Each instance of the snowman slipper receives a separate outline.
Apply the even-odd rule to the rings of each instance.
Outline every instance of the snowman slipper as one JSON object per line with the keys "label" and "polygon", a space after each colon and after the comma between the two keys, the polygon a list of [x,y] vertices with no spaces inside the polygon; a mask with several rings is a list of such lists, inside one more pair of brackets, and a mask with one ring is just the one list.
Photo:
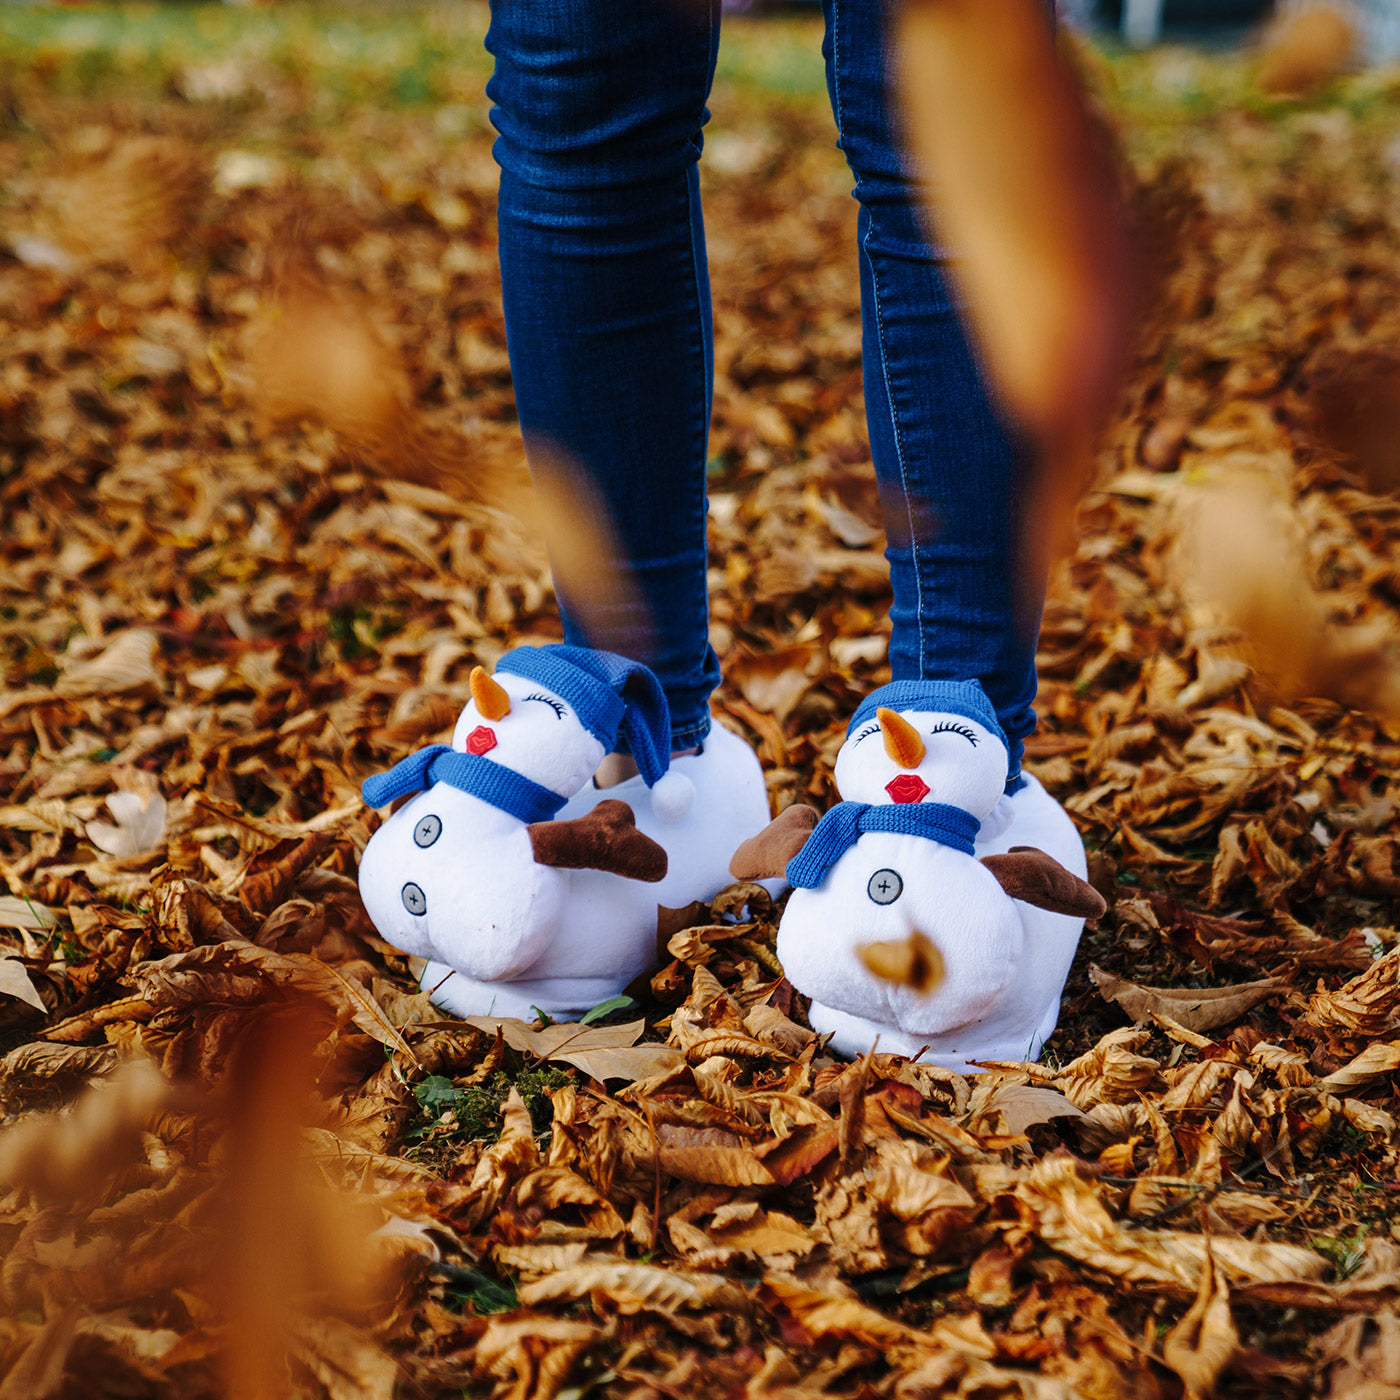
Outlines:
{"label": "snowman slipper", "polygon": [[1034,1060],[1056,1024],[1060,997],[1084,922],[1103,914],[1105,901],[1084,881],[1085,857],[1077,832],[1062,808],[1032,778],[1005,797],[1009,750],[992,706],[977,682],[897,681],[876,690],[857,710],[834,766],[841,801],[819,821],[811,808],[793,807],[735,852],[730,871],[740,879],[785,873],[794,888],[780,923],[776,950],[790,982],[811,1000],[810,1021],[841,1053],[860,1055],[878,1041],[883,1051],[913,1055],[961,1072],[984,1060]]}
{"label": "snowman slipper", "polygon": [[[736,843],[763,830],[771,817],[766,786],[758,758],[746,741],[717,721],[713,723],[696,752],[671,758],[667,782],[650,788],[641,773],[614,786],[600,787],[592,780],[572,796],[559,814],[561,818],[581,818],[607,801],[623,800],[632,810],[637,828],[666,849],[669,863],[666,875],[653,887],[656,901],[666,909],[682,909],[694,902],[707,902],[735,879],[727,868]],[[766,882],[774,896],[786,888],[785,880]]]}
{"label": "snowman slipper", "polygon": [[[610,653],[558,645],[519,648],[500,659],[494,679],[478,667],[471,676],[472,698],[459,717],[450,745],[430,745],[363,783],[365,802],[377,808],[414,793],[369,839],[361,861],[358,881],[366,909],[379,934],[398,949],[429,960],[420,980],[437,1005],[459,1015],[499,1015],[532,1019],[537,1008],[557,1020],[569,1019],[617,993],[656,961],[658,893],[668,891],[669,848],[678,846],[666,823],[682,823],[697,805],[691,779],[669,769],[670,722],[665,697],[649,669]],[[565,810],[622,738],[640,770],[634,782],[601,792],[576,813]],[[638,811],[665,840],[640,828]]]}

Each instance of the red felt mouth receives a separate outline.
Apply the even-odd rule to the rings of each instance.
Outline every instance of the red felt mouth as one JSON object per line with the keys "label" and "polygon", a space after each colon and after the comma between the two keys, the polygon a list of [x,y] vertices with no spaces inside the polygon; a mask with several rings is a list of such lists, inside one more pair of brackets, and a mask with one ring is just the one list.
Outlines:
{"label": "red felt mouth", "polygon": [[470,754],[477,756],[483,755],[496,746],[497,738],[493,730],[485,725],[480,725],[470,732],[466,741],[466,751]]}
{"label": "red felt mouth", "polygon": [[904,773],[897,776],[887,784],[885,789],[895,803],[918,803],[931,791],[926,782],[916,774]]}

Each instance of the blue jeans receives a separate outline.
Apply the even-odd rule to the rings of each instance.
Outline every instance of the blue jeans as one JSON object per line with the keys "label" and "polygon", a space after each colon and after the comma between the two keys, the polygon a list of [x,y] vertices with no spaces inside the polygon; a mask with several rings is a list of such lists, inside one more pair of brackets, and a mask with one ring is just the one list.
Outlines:
{"label": "blue jeans", "polygon": [[[496,66],[488,86],[500,168],[499,243],[507,333],[518,411],[534,473],[547,489],[561,473],[584,472],[605,509],[636,594],[630,599],[559,596],[567,639],[644,659],[659,674],[671,705],[676,748],[696,743],[709,728],[708,701],[721,673],[708,639],[705,471],[712,392],[712,325],[697,168],[719,36],[719,0],[494,0],[487,42]],[[1012,776],[1019,774],[1022,739],[1034,728],[1034,651],[1043,581],[1020,576],[1018,486],[1024,463],[987,395],[940,263],[922,228],[918,191],[892,134],[887,88],[887,38],[883,0],[825,0],[827,80],[842,148],[856,180],[866,406],[872,454],[884,506],[893,594],[890,660],[894,678],[979,678],[1012,742]]]}

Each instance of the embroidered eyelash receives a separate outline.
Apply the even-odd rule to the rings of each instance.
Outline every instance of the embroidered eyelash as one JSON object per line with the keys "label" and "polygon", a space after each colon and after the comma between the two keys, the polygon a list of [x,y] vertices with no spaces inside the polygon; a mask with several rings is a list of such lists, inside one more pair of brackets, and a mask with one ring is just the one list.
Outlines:
{"label": "embroidered eyelash", "polygon": [[942,732],[949,732],[956,733],[967,739],[974,747],[979,743],[978,739],[974,732],[962,725],[953,722],[945,721],[935,725],[930,731],[930,735]]}
{"label": "embroidered eyelash", "polygon": [[524,697],[524,701],[539,701],[548,705],[555,711],[557,717],[562,718],[565,712],[565,707],[558,701],[540,693],[536,693]]}
{"label": "embroidered eyelash", "polygon": [[853,742],[857,743],[875,733],[879,732],[880,725],[876,722],[866,726],[861,732],[856,735]]}

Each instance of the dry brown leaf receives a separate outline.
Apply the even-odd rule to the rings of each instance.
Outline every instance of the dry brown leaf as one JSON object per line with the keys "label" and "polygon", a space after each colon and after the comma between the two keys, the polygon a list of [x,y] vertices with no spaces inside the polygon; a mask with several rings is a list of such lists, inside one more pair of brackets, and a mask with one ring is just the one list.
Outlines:
{"label": "dry brown leaf", "polygon": [[1190,989],[1151,988],[1118,978],[1096,966],[1090,966],[1089,975],[1105,1000],[1118,1003],[1133,1020],[1140,1022],[1162,1015],[1191,1031],[1204,1032],[1228,1024],[1285,989],[1286,982],[1274,978],[1226,987]]}
{"label": "dry brown leaf", "polygon": [[158,640],[156,633],[143,627],[119,631],[97,654],[65,664],[54,686],[55,694],[68,697],[101,696],[124,693],[148,688],[159,689],[163,679],[156,663]]}
{"label": "dry brown leaf", "polygon": [[810,687],[820,661],[820,646],[815,642],[805,642],[789,647],[757,654],[745,653],[735,658],[728,667],[727,676],[737,685],[745,700],[757,710],[773,716],[779,724],[783,724]]}
{"label": "dry brown leaf", "polygon": [[1183,1380],[1187,1400],[1205,1400],[1215,1393],[1215,1386],[1222,1372],[1239,1350],[1239,1339],[1231,1317],[1228,1286],[1222,1272],[1208,1256],[1196,1298],[1187,1312],[1163,1339],[1163,1360]]}
{"label": "dry brown leaf", "polygon": [[76,1335],[79,1310],[76,1306],[58,1311],[52,1320],[30,1328],[29,1334],[0,1384],[0,1400],[46,1400],[59,1392],[71,1347]]}
{"label": "dry brown leaf", "polygon": [[1377,1039],[1400,1032],[1400,949],[1396,949],[1374,962],[1369,968],[1333,992],[1319,990],[1310,998],[1306,1015],[1312,1024],[1327,1033]]}
{"label": "dry brown leaf", "polygon": [[38,933],[55,927],[58,923],[57,913],[44,905],[31,900],[3,894],[0,898],[0,928],[11,928],[34,933]]}
{"label": "dry brown leaf", "polygon": [[769,1168],[748,1150],[735,1146],[714,1145],[670,1146],[662,1145],[658,1151],[658,1160],[662,1170],[679,1179],[707,1184],[733,1186],[770,1185],[775,1179]]}
{"label": "dry brown leaf", "polygon": [[363,1331],[334,1317],[299,1319],[297,1326],[296,1358],[325,1390],[329,1400],[392,1400],[401,1377],[397,1363]]}
{"label": "dry brown leaf", "polygon": [[619,1313],[630,1314],[652,1310],[667,1313],[684,1308],[719,1308],[741,1312],[748,1310],[749,1300],[742,1289],[728,1280],[706,1275],[689,1274],[644,1264],[592,1260],[524,1286],[520,1291],[521,1303],[527,1307],[557,1299],[579,1299],[592,1295],[606,1299]]}
{"label": "dry brown leaf", "polygon": [[792,1217],[776,1211],[759,1212],[752,1218],[731,1226],[711,1228],[711,1236],[722,1245],[760,1256],[789,1255],[803,1256],[815,1249],[818,1242],[810,1230]]}
{"label": "dry brown leaf", "polygon": [[831,1335],[852,1339],[880,1349],[894,1347],[932,1349],[938,1345],[931,1336],[887,1318],[850,1296],[824,1292],[782,1274],[772,1273],[764,1277],[760,1293],[789,1313],[814,1340]]}
{"label": "dry brown leaf", "polygon": [[586,1027],[570,1023],[554,1024],[539,1030],[518,1019],[485,1016],[464,1018],[464,1023],[494,1037],[499,1029],[509,1046],[541,1059],[567,1062],[598,1081],[620,1080],[627,1083],[681,1067],[685,1059],[674,1049],[661,1045],[636,1043],[645,1029],[644,1019],[608,1027]]}
{"label": "dry brown leaf", "polygon": [[19,959],[11,957],[0,957],[0,996],[15,997],[41,1012],[47,1012],[47,1008],[34,985],[27,970]]}
{"label": "dry brown leaf", "polygon": [[535,1315],[492,1318],[476,1343],[474,1359],[476,1373],[496,1377],[501,1383],[512,1382],[509,1389],[501,1392],[512,1400],[554,1400],[578,1359],[600,1337],[600,1330],[591,1324]]}
{"label": "dry brown leaf", "polygon": [[1328,1271],[1325,1261],[1314,1252],[1289,1245],[1228,1238],[1212,1240],[1183,1231],[1122,1229],[1112,1218],[1091,1184],[1080,1172],[1074,1160],[1063,1156],[1038,1163],[1015,1187],[1015,1193],[1034,1217],[1034,1230],[1049,1247],[1127,1284],[1143,1285],[1185,1295],[1199,1293],[1202,1270],[1211,1266],[1208,1253],[1232,1284],[1274,1283],[1283,1280],[1317,1280]]}
{"label": "dry brown leaf", "polygon": [[86,823],[86,833],[90,841],[101,850],[119,859],[138,856],[158,849],[162,843],[166,826],[167,804],[157,790],[144,795],[130,790],[121,790],[106,798],[106,804],[116,824],[94,821]]}
{"label": "dry brown leaf", "polygon": [[975,1110],[976,1116],[994,1124],[999,1119],[1002,1133],[1023,1135],[1028,1127],[1062,1118],[1082,1118],[1085,1112],[1056,1090],[1031,1085],[999,1084]]}
{"label": "dry brown leaf", "polygon": [[1394,1074],[1400,1069],[1400,1043],[1393,1042],[1370,1045],[1355,1058],[1340,1069],[1316,1081],[1314,1087],[1321,1092],[1337,1094]]}
{"label": "dry brown leaf", "polygon": [[1327,1400],[1400,1400],[1400,1317],[1391,1310],[1346,1318],[1312,1341],[1310,1350],[1319,1371],[1328,1381]]}

